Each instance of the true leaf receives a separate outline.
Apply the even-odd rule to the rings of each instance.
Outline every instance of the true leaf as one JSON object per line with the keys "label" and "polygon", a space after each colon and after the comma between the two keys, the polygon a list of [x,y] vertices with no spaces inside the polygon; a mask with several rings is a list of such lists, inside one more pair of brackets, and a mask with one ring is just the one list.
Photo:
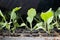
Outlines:
{"label": "true leaf", "polygon": [[11,15],[11,19],[15,20],[17,16],[15,12],[12,12]]}
{"label": "true leaf", "polygon": [[15,20],[17,17],[17,16],[15,12],[19,10],[21,7],[17,7],[13,9],[11,13],[11,19]]}
{"label": "true leaf", "polygon": [[43,22],[39,22],[41,23],[37,23],[34,27],[35,30],[42,29],[43,29]]}
{"label": "true leaf", "polygon": [[10,30],[10,24],[6,22],[2,24],[4,25],[1,27],[4,27],[9,30]]}
{"label": "true leaf", "polygon": [[36,15],[36,10],[33,8],[32,8],[28,10],[27,15],[28,15],[27,20],[29,23],[32,23],[33,19]]}
{"label": "true leaf", "polygon": [[32,17],[27,17],[27,21],[30,23],[32,23],[33,19]]}
{"label": "true leaf", "polygon": [[6,25],[6,29],[10,30],[10,24],[7,23]]}
{"label": "true leaf", "polygon": [[2,27],[6,27],[7,22],[4,22],[2,26]]}
{"label": "true leaf", "polygon": [[2,28],[5,27],[6,22],[5,24],[5,22],[0,22],[0,25]]}
{"label": "true leaf", "polygon": [[26,14],[30,17],[32,17],[36,16],[36,10],[34,8],[30,8],[32,9],[29,9],[27,13],[29,14]]}
{"label": "true leaf", "polygon": [[1,11],[0,9],[0,16],[2,16],[5,21],[6,21],[5,17]]}
{"label": "true leaf", "polygon": [[56,10],[55,15],[56,18],[57,16],[60,20],[60,7]]}
{"label": "true leaf", "polygon": [[53,16],[51,17],[47,20],[47,24],[49,25],[52,21],[53,20]]}
{"label": "true leaf", "polygon": [[53,12],[50,8],[47,12],[42,12],[40,16],[41,16],[42,19],[46,22],[49,18],[53,16]]}
{"label": "true leaf", "polygon": [[23,23],[19,26],[23,27],[21,26],[27,26],[25,25],[27,24]]}

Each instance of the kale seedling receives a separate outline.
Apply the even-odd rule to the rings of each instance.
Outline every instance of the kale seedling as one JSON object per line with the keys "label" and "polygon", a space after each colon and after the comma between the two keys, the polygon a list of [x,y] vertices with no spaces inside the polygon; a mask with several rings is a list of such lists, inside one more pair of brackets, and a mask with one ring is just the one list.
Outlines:
{"label": "kale seedling", "polygon": [[[6,18],[1,11],[0,9],[0,16],[2,17],[2,21],[0,23],[1,28],[0,26],[0,28],[3,29],[4,27],[10,31],[13,31],[14,32],[17,27],[21,27],[20,26],[17,21],[17,17],[16,12],[17,11],[22,7],[17,7],[13,9],[10,15],[10,19],[9,23],[6,19]],[[10,27],[13,25],[13,28]],[[11,26],[11,24],[12,24],[12,25]]]}
{"label": "kale seedling", "polygon": [[53,25],[49,24],[52,22],[54,15],[54,14],[51,8],[46,12],[42,12],[40,16],[41,16],[41,17],[44,22],[44,29],[45,27],[44,31],[47,31],[45,32],[50,33],[51,29],[53,29]]}
{"label": "kale seedling", "polygon": [[0,15],[2,18],[1,22],[0,23],[0,27],[1,25],[0,29],[1,27],[3,30],[4,27],[9,30],[10,30],[10,26],[11,22],[7,22],[6,19],[6,18],[1,11],[0,9]]}
{"label": "kale seedling", "polygon": [[10,29],[13,31],[13,34],[18,26],[19,28],[20,26],[17,21],[17,16],[16,11],[20,10],[21,8],[22,7],[17,7],[13,9],[10,15],[10,22],[12,22],[13,26],[11,27],[14,27]]}
{"label": "kale seedling", "polygon": [[32,8],[28,10],[27,14],[27,18],[26,18],[30,25],[30,28],[24,23],[21,24],[21,26],[27,26],[25,27],[31,31],[33,31],[32,23],[34,18],[36,15],[36,10],[33,8]]}
{"label": "kale seedling", "polygon": [[36,30],[41,29],[42,29],[48,33],[50,33],[51,29],[53,29],[54,28],[53,23],[51,25],[52,19],[53,21],[54,14],[52,10],[51,11],[51,7],[47,12],[42,12],[40,16],[40,19],[41,17],[43,21],[40,22],[36,24],[37,25],[33,28],[35,29],[36,27]]}

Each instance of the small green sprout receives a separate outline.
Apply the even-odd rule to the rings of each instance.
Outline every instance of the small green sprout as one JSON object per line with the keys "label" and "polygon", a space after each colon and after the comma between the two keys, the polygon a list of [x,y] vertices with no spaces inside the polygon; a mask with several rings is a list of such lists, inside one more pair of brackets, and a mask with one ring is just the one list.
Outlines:
{"label": "small green sprout", "polygon": [[50,30],[54,28],[53,25],[49,24],[52,22],[54,15],[54,14],[51,8],[46,12],[42,12],[40,16],[41,16],[41,17],[44,21],[44,25],[45,29],[42,29],[48,33],[50,32]]}

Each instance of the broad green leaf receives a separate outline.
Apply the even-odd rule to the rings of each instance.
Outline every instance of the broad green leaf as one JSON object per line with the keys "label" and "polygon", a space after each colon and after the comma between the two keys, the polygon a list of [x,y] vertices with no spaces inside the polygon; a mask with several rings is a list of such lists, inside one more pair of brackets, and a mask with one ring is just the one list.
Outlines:
{"label": "broad green leaf", "polygon": [[6,29],[10,30],[10,24],[8,22],[6,25]]}
{"label": "broad green leaf", "polygon": [[17,16],[15,12],[19,10],[21,7],[17,7],[13,9],[11,13],[11,19],[14,20],[18,17]]}
{"label": "broad green leaf", "polygon": [[0,25],[2,28],[6,26],[4,25],[7,23],[1,22],[0,21]]}
{"label": "broad green leaf", "polygon": [[53,20],[53,16],[51,17],[47,20],[47,24],[49,25],[52,21]]}
{"label": "broad green leaf", "polygon": [[2,27],[4,27],[9,30],[10,30],[10,23],[4,22],[6,23],[2,23]]}
{"label": "broad green leaf", "polygon": [[11,15],[11,19],[15,20],[17,16],[15,12],[12,12]]}
{"label": "broad green leaf", "polygon": [[[60,7],[56,10],[55,15],[55,16],[60,16]],[[60,18],[60,17],[59,17],[59,18]]]}
{"label": "broad green leaf", "polygon": [[0,9],[0,16],[2,16],[4,20],[5,21],[6,21],[5,17],[1,11]]}
{"label": "broad green leaf", "polygon": [[41,23],[37,23],[34,27],[35,30],[42,29],[43,29],[43,22],[39,22]]}
{"label": "broad green leaf", "polygon": [[23,27],[21,26],[27,26],[25,25],[27,24],[23,23],[19,26]]}
{"label": "broad green leaf", "polygon": [[53,10],[52,12],[51,8],[46,12],[42,12],[40,16],[41,16],[42,19],[46,22],[49,18],[53,16]]}
{"label": "broad green leaf", "polygon": [[32,23],[33,19],[32,17],[27,17],[27,21],[30,23]]}
{"label": "broad green leaf", "polygon": [[6,22],[4,23],[3,23],[2,27],[6,27],[7,22]]}
{"label": "broad green leaf", "polygon": [[33,8],[29,9],[27,13],[29,13],[27,15],[29,16],[27,17],[32,17],[36,16],[36,10]]}
{"label": "broad green leaf", "polygon": [[28,10],[27,15],[28,15],[27,20],[29,23],[32,23],[33,19],[36,15],[36,10],[33,8],[32,8]]}
{"label": "broad green leaf", "polygon": [[4,27],[9,30],[10,30],[10,24],[6,22],[0,22],[0,24],[1,28],[5,28]]}

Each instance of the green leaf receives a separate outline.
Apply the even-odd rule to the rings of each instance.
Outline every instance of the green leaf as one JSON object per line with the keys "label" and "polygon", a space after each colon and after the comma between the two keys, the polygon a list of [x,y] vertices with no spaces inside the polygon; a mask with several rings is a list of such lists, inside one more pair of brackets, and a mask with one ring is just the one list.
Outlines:
{"label": "green leaf", "polygon": [[27,11],[29,12],[27,12],[29,17],[33,17],[36,16],[36,10],[33,8],[32,8]]}
{"label": "green leaf", "polygon": [[6,23],[2,23],[2,27],[4,27],[9,30],[10,30],[10,23],[4,22]]}
{"label": "green leaf", "polygon": [[1,11],[0,9],[0,16],[2,16],[4,20],[5,21],[6,21],[5,17]]}
{"label": "green leaf", "polygon": [[0,21],[0,25],[2,28],[6,26],[4,25],[7,23],[1,22]]}
{"label": "green leaf", "polygon": [[49,25],[48,28],[49,31],[53,29],[54,27],[55,26]]}
{"label": "green leaf", "polygon": [[13,24],[15,25],[13,26],[17,27],[21,27],[20,26],[17,22]]}
{"label": "green leaf", "polygon": [[12,10],[13,11],[15,12],[21,9],[21,7],[17,7]]}
{"label": "green leaf", "polygon": [[6,25],[6,29],[10,30],[10,24],[8,22]]}
{"label": "green leaf", "polygon": [[13,9],[11,13],[11,19],[14,20],[18,17],[17,16],[15,12],[19,10],[21,7],[17,7]]}
{"label": "green leaf", "polygon": [[17,16],[16,13],[12,12],[11,15],[11,19],[15,20]]}
{"label": "green leaf", "polygon": [[36,15],[36,10],[34,8],[30,8],[32,9],[29,9],[27,13],[28,13],[27,16],[28,14],[27,21],[30,23],[32,23],[33,19]]}
{"label": "green leaf", "polygon": [[56,10],[55,15],[56,16],[60,16],[60,7]]}
{"label": "green leaf", "polygon": [[47,24],[49,25],[52,21],[53,20],[53,16],[51,17],[47,20]]}
{"label": "green leaf", "polygon": [[10,29],[14,32],[12,33],[15,33],[16,27],[14,27]]}
{"label": "green leaf", "polygon": [[2,27],[6,27],[7,22],[6,22],[2,24]]}
{"label": "green leaf", "polygon": [[21,26],[17,23],[17,21],[16,19],[13,23],[13,28],[10,29],[13,31],[17,30],[15,29]]}
{"label": "green leaf", "polygon": [[27,21],[30,23],[32,23],[33,19],[32,17],[27,17]]}
{"label": "green leaf", "polygon": [[46,12],[42,12],[40,16],[41,16],[41,17],[45,22],[50,18],[53,16],[53,10],[52,12],[51,8]]}
{"label": "green leaf", "polygon": [[42,29],[43,29],[43,22],[39,22],[41,23],[37,23],[34,27],[35,30]]}
{"label": "green leaf", "polygon": [[0,28],[4,28],[4,27],[8,29],[9,31],[10,27],[10,23],[4,22],[0,22],[0,26],[2,26]]}
{"label": "green leaf", "polygon": [[27,26],[25,25],[27,24],[23,23],[19,26],[23,27],[21,26]]}
{"label": "green leaf", "polygon": [[59,18],[60,20],[60,6],[56,12],[56,14]]}
{"label": "green leaf", "polygon": [[55,15],[56,18],[57,16],[60,20],[60,7],[56,10]]}

